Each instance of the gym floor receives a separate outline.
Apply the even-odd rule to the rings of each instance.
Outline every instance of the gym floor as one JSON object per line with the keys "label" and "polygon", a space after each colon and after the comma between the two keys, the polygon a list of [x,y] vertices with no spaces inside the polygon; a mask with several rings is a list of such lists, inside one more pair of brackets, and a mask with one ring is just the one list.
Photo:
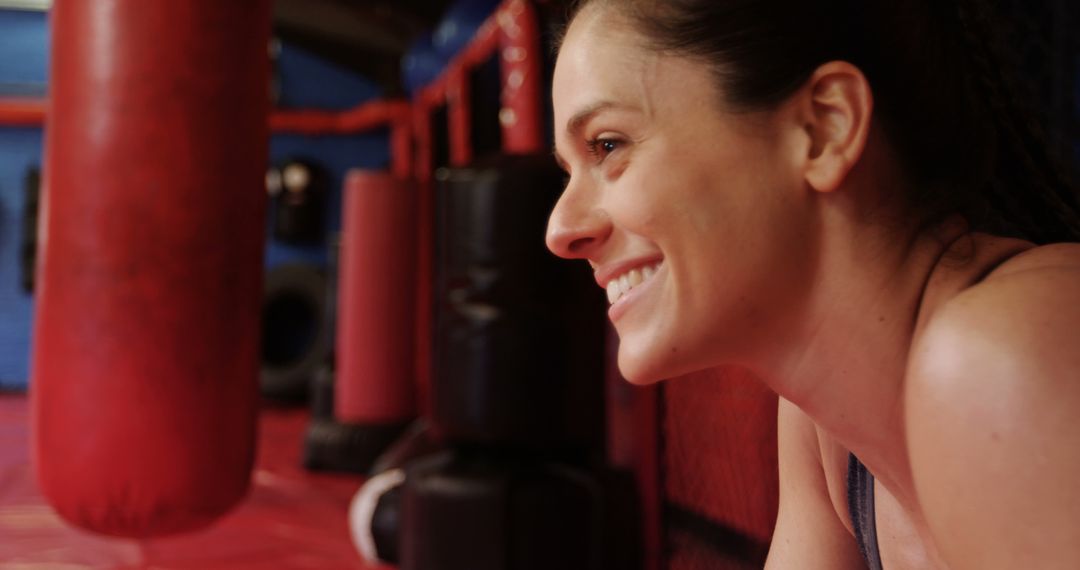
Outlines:
{"label": "gym floor", "polygon": [[57,517],[35,486],[29,454],[29,406],[25,394],[0,395],[0,562],[0,570],[66,569],[138,569],[259,570],[264,569],[381,570],[362,563],[350,541],[346,519],[348,503],[362,481],[360,477],[309,473],[300,467],[301,445],[309,414],[304,410],[267,408],[261,413],[258,455],[249,496],[239,507],[207,530],[175,538],[144,540],[111,539],[76,529]]}

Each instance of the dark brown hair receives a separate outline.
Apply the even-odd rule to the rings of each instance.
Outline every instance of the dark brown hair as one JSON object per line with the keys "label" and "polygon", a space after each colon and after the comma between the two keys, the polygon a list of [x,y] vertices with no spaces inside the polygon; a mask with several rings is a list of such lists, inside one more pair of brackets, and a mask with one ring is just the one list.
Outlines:
{"label": "dark brown hair", "polygon": [[762,110],[777,105],[801,87],[819,65],[839,59],[860,67],[875,95],[875,118],[894,147],[911,183],[906,205],[920,223],[928,225],[956,212],[965,215],[973,229],[1026,238],[1039,243],[1080,240],[1080,202],[1065,170],[1048,149],[1037,123],[1020,102],[1013,82],[1001,64],[992,9],[981,0],[647,0],[581,0],[572,8],[571,17],[587,5],[601,4],[618,8],[655,49],[699,58],[713,68],[726,103],[737,109]]}

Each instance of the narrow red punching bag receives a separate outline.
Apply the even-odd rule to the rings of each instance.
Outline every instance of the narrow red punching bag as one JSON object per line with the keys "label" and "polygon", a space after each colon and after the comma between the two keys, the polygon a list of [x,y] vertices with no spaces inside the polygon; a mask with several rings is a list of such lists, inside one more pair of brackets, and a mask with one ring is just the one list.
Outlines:
{"label": "narrow red punching bag", "polygon": [[269,0],[222,1],[60,0],[53,7],[49,120],[46,133],[44,218],[31,380],[33,457],[41,490],[64,519],[87,529],[116,536],[143,537],[183,532],[207,525],[239,501],[246,492],[253,459],[259,349],[259,319],[264,213],[263,175],[267,153]]}
{"label": "narrow red punching bag", "polygon": [[414,317],[416,260],[415,245],[416,224],[415,191],[411,183],[388,173],[355,170],[349,173],[345,186],[342,241],[340,263],[339,308],[336,356],[335,416],[339,422],[366,425],[389,425],[408,421],[416,415],[414,345]]}

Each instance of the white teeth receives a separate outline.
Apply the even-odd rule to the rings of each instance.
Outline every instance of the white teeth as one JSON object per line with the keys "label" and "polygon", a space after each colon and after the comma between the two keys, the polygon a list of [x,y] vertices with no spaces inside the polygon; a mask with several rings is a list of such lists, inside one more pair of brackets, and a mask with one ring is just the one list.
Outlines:
{"label": "white teeth", "polygon": [[634,287],[646,281],[654,275],[660,267],[661,263],[657,263],[653,265],[633,269],[616,278],[611,279],[606,286],[607,297],[610,304],[614,304],[617,300],[627,293]]}

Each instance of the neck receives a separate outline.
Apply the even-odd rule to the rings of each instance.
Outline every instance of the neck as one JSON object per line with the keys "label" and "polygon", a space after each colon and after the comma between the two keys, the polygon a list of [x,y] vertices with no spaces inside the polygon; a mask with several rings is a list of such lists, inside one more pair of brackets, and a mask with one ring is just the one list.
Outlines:
{"label": "neck", "polygon": [[938,232],[927,232],[901,240],[879,228],[866,225],[843,232],[832,231],[823,251],[830,252],[823,260],[805,318],[800,319],[806,326],[795,328],[784,347],[798,347],[782,353],[773,352],[755,360],[763,365],[753,371],[780,395],[801,408],[818,425],[865,463],[902,503],[914,499],[905,435],[903,397],[908,357],[927,284],[948,246],[964,229],[954,226]]}

